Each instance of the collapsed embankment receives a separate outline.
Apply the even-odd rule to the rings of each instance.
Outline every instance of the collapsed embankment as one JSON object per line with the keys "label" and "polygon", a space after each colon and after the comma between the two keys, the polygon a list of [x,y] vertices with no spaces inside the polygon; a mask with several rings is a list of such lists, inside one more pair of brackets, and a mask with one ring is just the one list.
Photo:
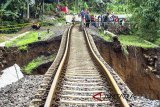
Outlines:
{"label": "collapsed embankment", "polygon": [[[160,78],[157,77],[157,75],[160,75],[160,48],[152,49],[145,49],[138,47],[127,47],[126,49],[128,52],[127,56],[116,44],[111,42],[107,42],[101,38],[97,36],[93,36],[97,47],[100,53],[104,59],[120,76],[127,84],[132,91],[135,95],[144,96],[151,99],[160,99]],[[35,58],[42,55],[48,56],[54,54],[56,54],[58,51],[61,39],[61,36],[57,36],[47,41],[41,41],[33,43],[28,45],[28,49],[25,51],[21,51],[16,48],[17,47],[9,48],[0,48],[0,71],[16,63],[21,67],[22,67],[31,61]],[[33,73],[36,74],[42,74],[46,72],[51,63],[52,62],[40,65],[37,69],[35,69]]]}
{"label": "collapsed embankment", "polygon": [[150,49],[146,49],[139,47],[132,47],[128,46],[125,50],[129,52],[126,55],[122,48],[120,49],[119,50],[119,46],[115,46],[118,44],[112,42],[108,42],[97,36],[95,36],[91,35],[94,37],[94,40],[98,49],[100,53],[104,59],[120,76],[127,84],[128,86],[135,95],[144,96],[147,98],[154,99],[160,99],[160,78],[157,77],[160,76],[160,48]]}
{"label": "collapsed embankment", "polygon": [[[60,44],[61,40],[61,36],[56,36],[48,40],[44,41],[40,41],[29,44],[28,43],[28,47],[27,50],[20,50],[16,47],[6,48],[2,48],[1,46],[0,51],[0,71],[10,66],[11,66],[16,63],[17,64],[21,67],[25,66],[27,64],[31,61],[39,56],[43,55],[46,56],[52,55],[54,54],[55,56],[58,51]],[[33,74],[44,74],[47,70],[49,66],[50,66],[52,62],[48,62],[48,63],[45,64],[45,63],[41,65],[36,69],[34,70]]]}

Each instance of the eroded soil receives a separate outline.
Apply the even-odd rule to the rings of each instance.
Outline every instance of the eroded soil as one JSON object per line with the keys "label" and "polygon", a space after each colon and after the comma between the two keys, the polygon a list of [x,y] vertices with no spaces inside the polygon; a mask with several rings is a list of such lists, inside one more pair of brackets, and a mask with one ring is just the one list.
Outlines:
{"label": "eroded soil", "polygon": [[160,48],[152,49],[146,49],[135,47],[127,47],[128,55],[124,55],[126,54],[122,51],[122,49],[117,48],[116,43],[108,42],[105,41],[101,38],[97,36],[91,35],[93,36],[97,47],[99,51],[104,59],[120,76],[127,84],[128,86],[135,95],[144,96],[147,98],[154,99],[160,99],[160,77],[159,79],[160,73]]}

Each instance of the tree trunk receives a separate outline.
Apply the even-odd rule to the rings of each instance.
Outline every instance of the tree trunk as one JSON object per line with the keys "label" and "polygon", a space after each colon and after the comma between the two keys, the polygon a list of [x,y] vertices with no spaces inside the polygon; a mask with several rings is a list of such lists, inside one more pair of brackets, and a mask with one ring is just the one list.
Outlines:
{"label": "tree trunk", "polygon": [[42,13],[44,13],[44,0],[42,2]]}
{"label": "tree trunk", "polygon": [[29,0],[27,3],[27,19],[31,18],[30,17],[30,16],[29,13],[30,15],[29,6]]}

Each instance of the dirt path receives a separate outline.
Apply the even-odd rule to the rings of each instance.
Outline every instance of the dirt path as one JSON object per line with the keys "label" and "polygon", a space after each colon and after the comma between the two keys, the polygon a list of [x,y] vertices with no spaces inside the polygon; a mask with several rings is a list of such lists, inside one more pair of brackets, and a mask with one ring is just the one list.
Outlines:
{"label": "dirt path", "polygon": [[[28,30],[27,32],[20,34],[19,35],[9,39],[9,40],[2,43],[0,43],[0,47],[4,47],[6,43],[6,42],[15,40],[16,38],[21,37],[27,34],[28,32],[29,34]],[[16,34],[15,33],[15,35],[16,35]]]}

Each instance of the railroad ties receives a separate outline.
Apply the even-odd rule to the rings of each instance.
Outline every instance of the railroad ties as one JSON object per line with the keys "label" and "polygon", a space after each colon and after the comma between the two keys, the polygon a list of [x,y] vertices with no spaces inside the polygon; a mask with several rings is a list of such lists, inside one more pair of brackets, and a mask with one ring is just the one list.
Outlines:
{"label": "railroad ties", "polygon": [[[118,96],[117,98],[111,96],[116,95],[121,95],[122,93],[117,84],[108,70],[103,63],[96,55],[93,50],[89,39],[86,31],[80,31],[78,25],[74,26],[71,26],[67,32],[64,34],[67,36],[63,36],[62,42],[66,42],[65,43],[61,43],[60,51],[57,59],[55,60],[61,59],[58,61],[54,61],[54,62],[48,71],[45,75],[45,77],[40,89],[39,89],[35,99],[32,101],[30,107],[44,106],[45,107],[119,107],[117,106],[129,107],[129,105],[126,100],[126,99]],[[56,62],[57,65],[55,65],[55,62]]]}

